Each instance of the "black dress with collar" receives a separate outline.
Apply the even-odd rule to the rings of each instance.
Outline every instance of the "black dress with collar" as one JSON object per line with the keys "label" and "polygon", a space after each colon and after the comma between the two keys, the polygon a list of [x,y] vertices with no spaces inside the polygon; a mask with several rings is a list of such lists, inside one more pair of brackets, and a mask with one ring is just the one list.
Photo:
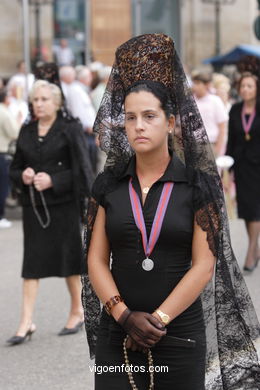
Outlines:
{"label": "black dress with collar", "polygon": [[250,130],[250,140],[245,140],[245,133],[243,129],[241,115],[243,103],[238,103],[233,105],[230,112],[229,124],[228,141],[226,154],[232,156],[235,162],[233,167],[234,171],[236,188],[236,193],[238,212],[239,217],[248,221],[260,221],[260,113],[259,108],[257,108],[255,117]]}
{"label": "black dress with collar", "polygon": [[[35,279],[53,276],[65,277],[82,273],[83,253],[80,226],[80,194],[89,195],[87,177],[87,163],[83,162],[84,157],[81,148],[84,142],[83,130],[80,124],[74,120],[69,121],[58,117],[45,137],[38,137],[37,122],[33,122],[22,127],[17,143],[17,149],[10,170],[10,175],[15,188],[19,194],[23,209],[24,251],[22,273],[22,277]],[[35,172],[46,172],[51,176],[53,187],[43,192],[51,220],[50,224],[45,230],[40,224],[33,210],[28,187],[22,183],[22,171],[28,167],[33,168]],[[42,202],[38,192],[34,190],[36,208],[45,223],[46,217]]]}
{"label": "black dress with collar", "polygon": [[[101,191],[105,173],[98,178],[93,188],[93,195],[105,210],[106,214],[106,233],[110,244],[112,261],[111,270],[118,289],[126,304],[131,310],[144,311],[152,313],[167,297],[189,269],[191,265],[191,252],[194,218],[194,203],[200,202],[194,190],[187,182],[185,167],[174,153],[172,158],[163,176],[150,188],[143,206],[143,212],[148,238],[150,233],[153,220],[164,183],[168,181],[174,182],[174,187],[171,194],[159,238],[150,257],[154,262],[154,268],[150,271],[143,270],[141,264],[145,257],[140,231],[136,226],[133,215],[128,190],[129,178],[133,177],[133,185],[141,200],[141,190],[135,170],[135,158],[133,157],[125,171],[108,191]],[[199,297],[192,305],[167,326],[167,335],[197,340],[195,349],[172,346],[155,346],[152,350],[155,365],[168,365],[169,373],[155,373],[155,388],[161,389],[198,390],[204,390],[205,338],[205,333],[201,301]],[[101,321],[96,354],[96,365],[112,365],[123,364],[122,343],[125,335],[121,328],[113,319],[103,312]],[[130,389],[126,373],[114,375],[110,374],[96,375],[96,390],[111,389]],[[147,365],[147,356],[138,352],[129,352],[130,362],[135,365]],[[149,374],[133,374],[139,389],[148,389]]]}

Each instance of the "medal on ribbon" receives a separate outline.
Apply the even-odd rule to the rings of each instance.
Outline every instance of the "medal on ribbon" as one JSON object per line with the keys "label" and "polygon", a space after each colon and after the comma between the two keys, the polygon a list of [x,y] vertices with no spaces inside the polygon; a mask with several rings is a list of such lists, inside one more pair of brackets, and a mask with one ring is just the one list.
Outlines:
{"label": "medal on ribbon", "polygon": [[251,136],[249,133],[254,119],[256,114],[256,110],[254,109],[252,113],[250,115],[248,121],[246,121],[246,117],[245,110],[244,104],[242,110],[241,114],[242,124],[245,134],[245,140],[250,142]]}
{"label": "medal on ribbon", "polygon": [[143,215],[141,203],[139,198],[136,192],[133,187],[132,182],[132,178],[130,178],[129,183],[129,192],[133,214],[135,221],[136,225],[139,229],[141,233],[143,246],[146,257],[142,262],[142,268],[146,271],[151,271],[154,267],[154,261],[150,257],[156,243],[160,235],[162,225],[167,207],[174,184],[175,183],[169,182],[165,183],[161,194],[153,222],[152,227],[150,234],[149,240],[148,242],[146,228]]}

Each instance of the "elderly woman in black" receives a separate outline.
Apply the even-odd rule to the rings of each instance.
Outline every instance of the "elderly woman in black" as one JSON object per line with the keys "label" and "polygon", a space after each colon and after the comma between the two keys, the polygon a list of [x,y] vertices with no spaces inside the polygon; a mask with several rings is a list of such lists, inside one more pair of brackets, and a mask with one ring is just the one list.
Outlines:
{"label": "elderly woman in black", "polygon": [[82,307],[80,297],[81,290],[80,277],[83,255],[81,238],[80,217],[81,203],[88,194],[91,171],[84,154],[84,140],[82,127],[77,121],[69,117],[64,119],[60,111],[62,100],[60,87],[43,80],[38,80],[32,87],[30,98],[35,119],[22,127],[18,140],[16,153],[12,162],[10,174],[15,186],[20,194],[23,210],[24,254],[22,271],[23,283],[23,299],[21,320],[16,335],[7,341],[11,344],[20,344],[37,329],[33,322],[33,310],[39,283],[39,279],[52,276],[65,277],[71,299],[71,307],[67,323],[59,334],[64,335],[75,333],[81,328],[83,321]]}
{"label": "elderly woman in black", "polygon": [[238,88],[242,101],[233,105],[230,112],[228,139],[227,149],[226,153],[235,159],[234,170],[237,198],[238,216],[245,220],[249,241],[247,253],[244,266],[245,271],[252,272],[255,268],[260,258],[260,250],[258,241],[260,236],[260,117],[259,88],[259,79],[253,74],[248,72],[244,72],[240,79]]}

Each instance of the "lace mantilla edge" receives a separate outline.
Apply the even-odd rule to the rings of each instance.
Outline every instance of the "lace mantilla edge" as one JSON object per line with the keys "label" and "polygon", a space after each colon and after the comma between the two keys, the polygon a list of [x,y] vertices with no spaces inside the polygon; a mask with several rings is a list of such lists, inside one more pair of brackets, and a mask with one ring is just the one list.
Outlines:
{"label": "lace mantilla edge", "polygon": [[[137,77],[134,81],[139,80],[142,75],[149,75],[149,79],[153,80],[153,69],[155,69],[155,78],[159,74],[165,74],[165,66],[172,66],[172,83],[171,95],[172,103],[176,112],[177,123],[174,136],[174,147],[176,152],[185,164],[190,183],[198,186],[204,197],[201,207],[195,211],[198,223],[207,234],[209,245],[216,258],[216,266],[215,277],[203,292],[202,296],[207,338],[207,365],[206,390],[253,390],[260,389],[260,369],[256,347],[259,343],[260,328],[252,302],[231,247],[227,216],[224,203],[221,184],[205,129],[185,76],[183,69],[175,50],[169,50],[174,59],[167,63],[156,60],[151,67],[152,57],[150,62],[141,60],[146,56],[150,57],[150,53],[161,51],[167,59],[167,44],[173,44],[169,38],[165,39],[163,34],[149,34],[134,38],[123,45],[123,50],[119,50],[93,129],[99,134],[101,147],[107,154],[106,166],[115,169],[119,163],[128,161],[132,153],[124,129],[124,114],[123,110],[124,92],[124,77]],[[97,319],[100,312],[94,293],[90,288],[88,279],[82,278],[86,290],[83,294],[83,301],[86,318],[86,324],[92,357],[94,352],[97,333],[98,323]],[[91,200],[87,220],[87,242],[89,242],[95,218],[98,203]],[[123,74],[125,68],[117,65],[125,61],[127,65],[135,63],[135,73]],[[105,193],[111,187],[104,177],[98,180],[101,193]],[[199,171],[199,175],[193,174]]]}

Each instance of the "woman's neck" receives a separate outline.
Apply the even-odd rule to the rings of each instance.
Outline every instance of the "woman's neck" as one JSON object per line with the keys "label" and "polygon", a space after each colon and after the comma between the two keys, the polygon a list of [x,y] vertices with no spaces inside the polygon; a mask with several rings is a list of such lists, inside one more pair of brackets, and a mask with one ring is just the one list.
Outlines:
{"label": "woman's neck", "polygon": [[51,117],[47,117],[39,119],[38,124],[38,134],[41,136],[45,136],[47,134],[55,120],[56,120],[57,115]]}
{"label": "woman's neck", "polygon": [[249,111],[254,109],[256,104],[256,99],[252,99],[244,101],[244,106],[246,110],[247,112],[247,110]]}
{"label": "woman's neck", "polygon": [[52,124],[55,120],[57,116],[55,115],[56,116],[48,117],[47,117],[39,119],[39,122],[38,122],[40,126],[45,127],[51,126]]}
{"label": "woman's neck", "polygon": [[136,171],[138,175],[145,176],[156,176],[159,174],[163,174],[163,173],[167,167],[170,160],[170,155],[167,148],[164,152],[154,153],[148,154],[150,153],[140,154],[136,153]]}

